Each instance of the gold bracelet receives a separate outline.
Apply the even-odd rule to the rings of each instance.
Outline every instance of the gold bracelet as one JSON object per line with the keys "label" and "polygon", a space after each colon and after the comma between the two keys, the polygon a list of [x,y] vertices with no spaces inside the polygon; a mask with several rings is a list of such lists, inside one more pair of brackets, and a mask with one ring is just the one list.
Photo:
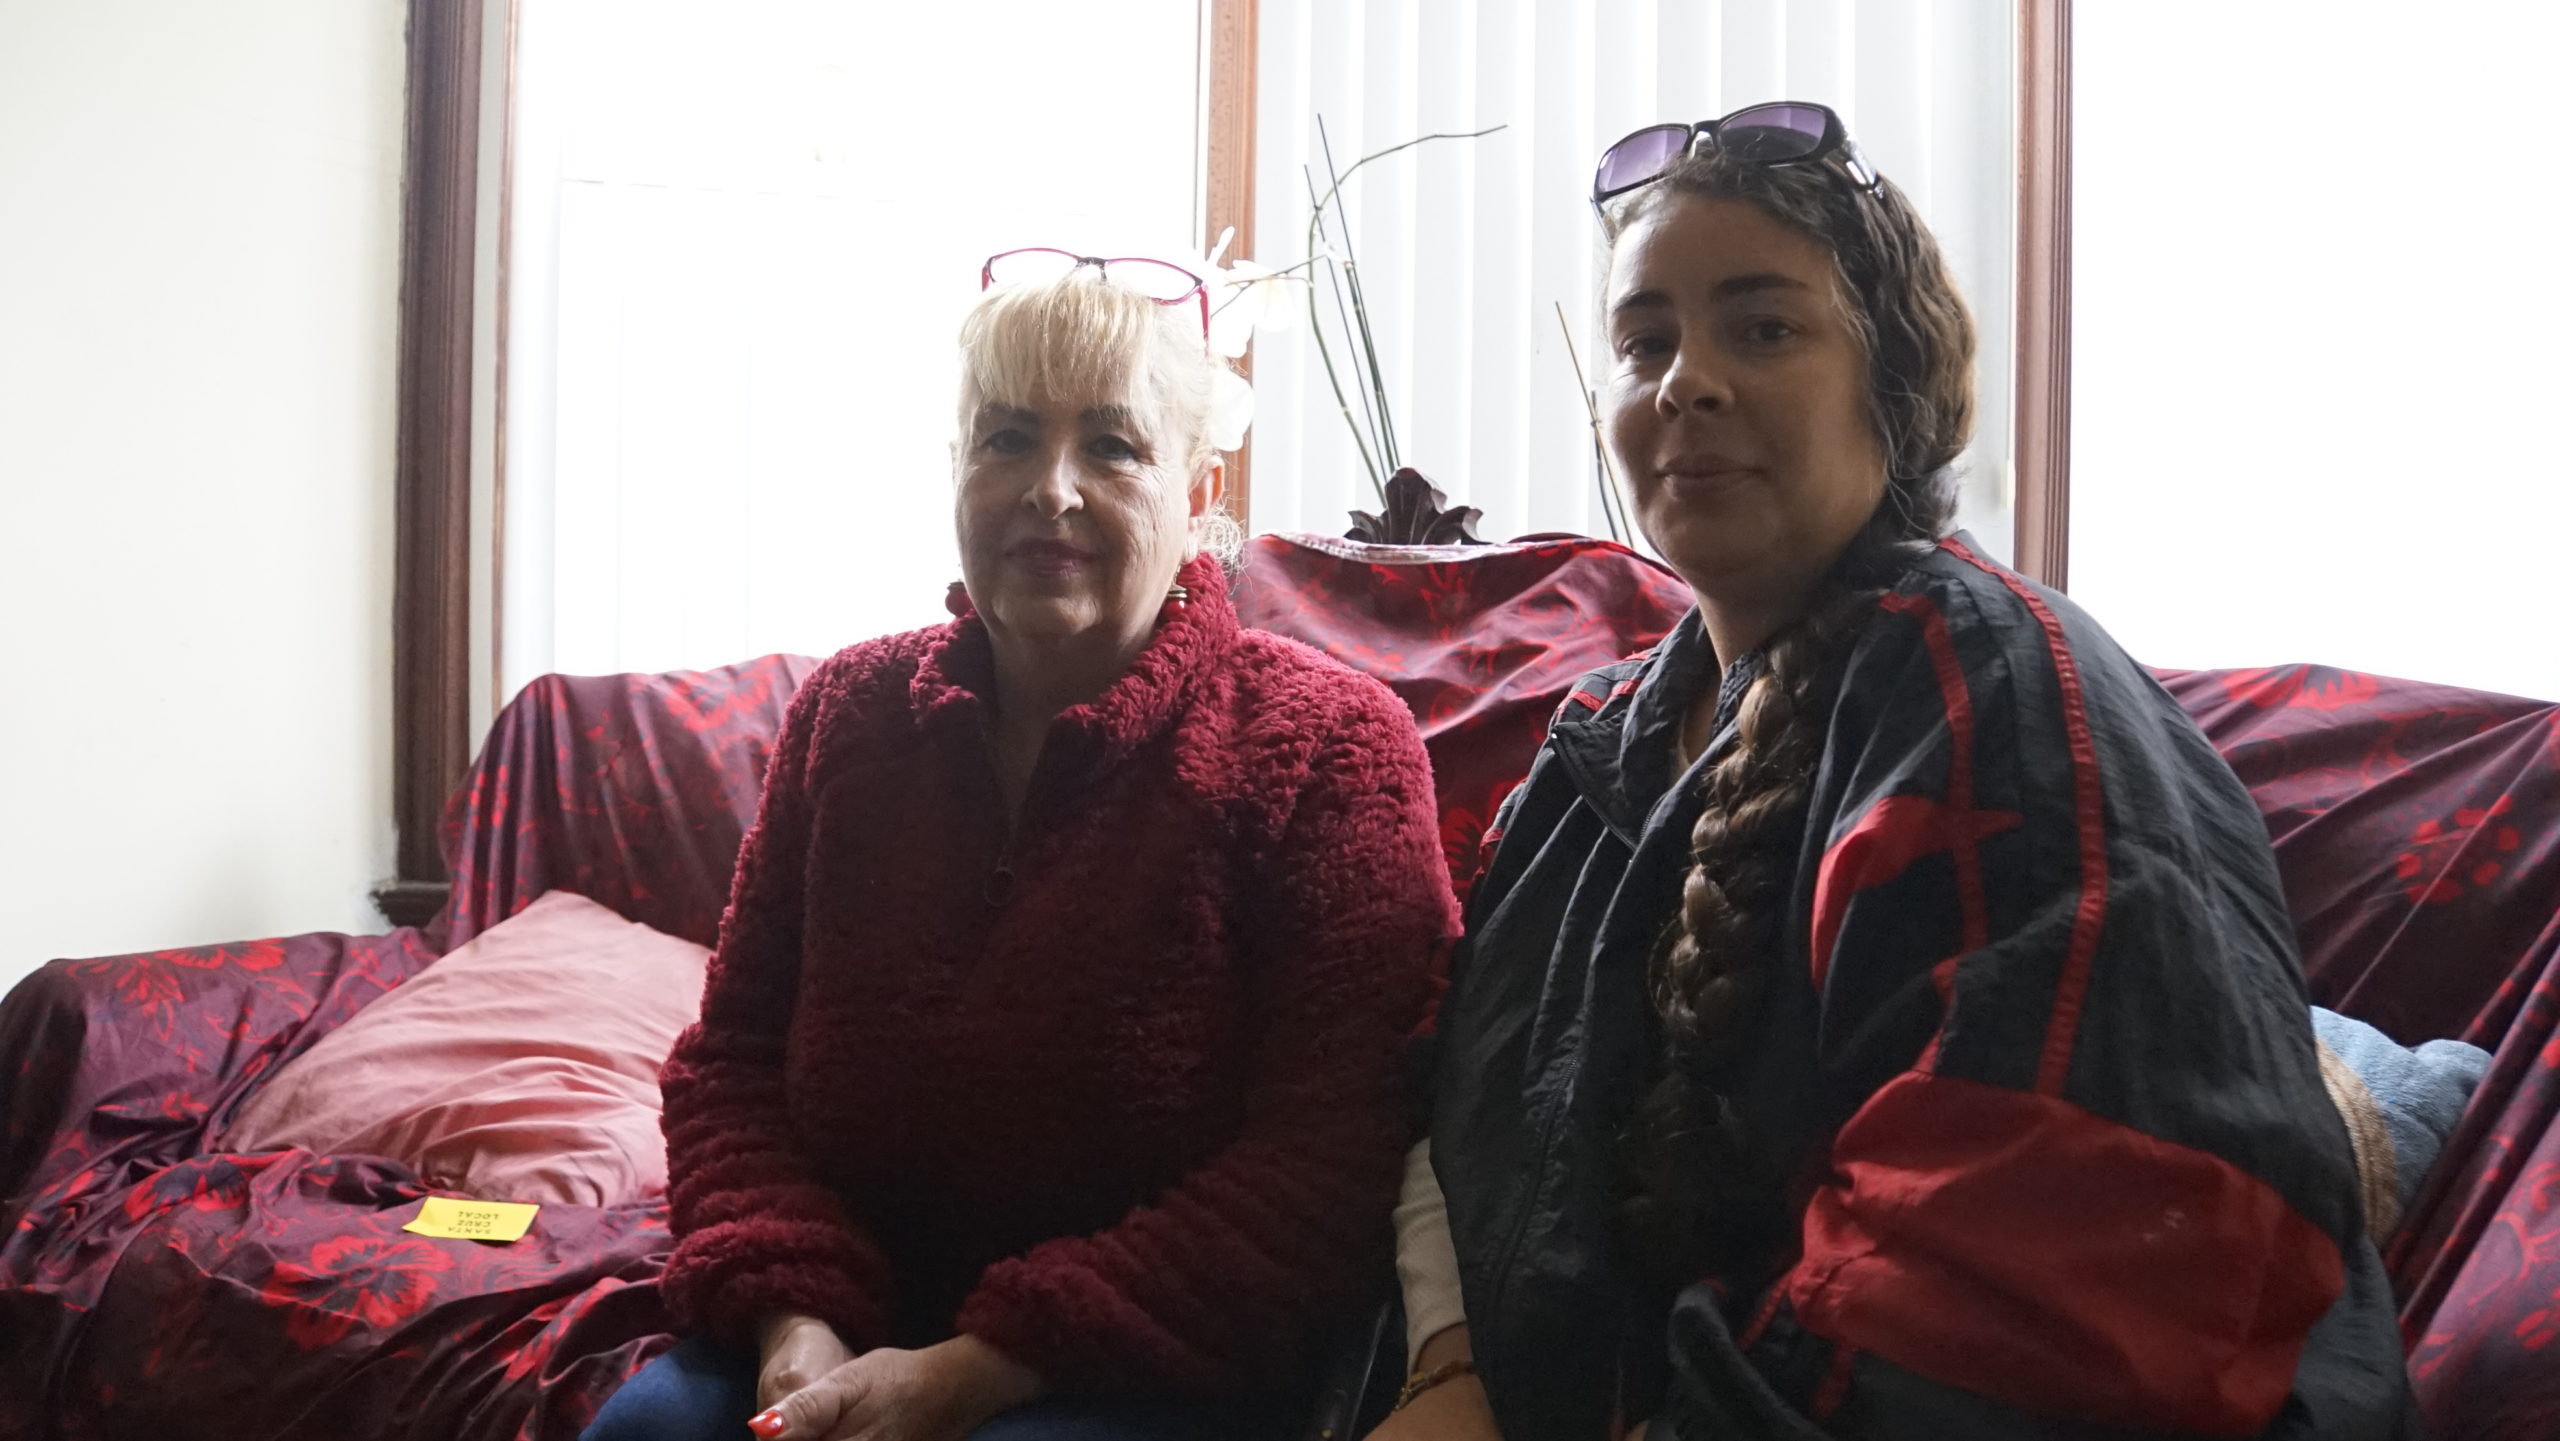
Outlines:
{"label": "gold bracelet", "polygon": [[1417,1372],[1407,1377],[1390,1412],[1403,1410],[1424,1392],[1458,1376],[1473,1373],[1472,1360],[1460,1358],[1443,1363],[1427,1372]]}

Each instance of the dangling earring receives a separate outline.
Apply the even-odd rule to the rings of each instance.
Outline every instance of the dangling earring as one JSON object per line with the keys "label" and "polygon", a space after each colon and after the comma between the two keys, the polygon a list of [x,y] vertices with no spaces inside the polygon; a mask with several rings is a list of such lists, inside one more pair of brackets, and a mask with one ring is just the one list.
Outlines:
{"label": "dangling earring", "polygon": [[1159,623],[1171,620],[1186,610],[1189,594],[1187,587],[1177,583],[1169,587],[1165,601],[1159,612]]}
{"label": "dangling earring", "polygon": [[972,608],[972,603],[964,580],[954,580],[947,588],[944,604],[947,611],[956,618],[968,616]]}

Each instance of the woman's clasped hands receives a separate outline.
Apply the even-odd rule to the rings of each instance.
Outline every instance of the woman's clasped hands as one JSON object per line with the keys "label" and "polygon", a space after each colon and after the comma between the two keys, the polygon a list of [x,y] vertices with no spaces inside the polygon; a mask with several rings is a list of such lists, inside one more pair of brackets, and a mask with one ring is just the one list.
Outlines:
{"label": "woman's clasped hands", "polygon": [[757,1399],[764,1408],[747,1426],[761,1441],[959,1441],[994,1416],[1038,1399],[1045,1389],[1040,1376],[972,1336],[964,1335],[917,1350],[882,1348],[855,1355],[824,1320],[806,1315],[786,1315],[768,1324],[763,1333]]}

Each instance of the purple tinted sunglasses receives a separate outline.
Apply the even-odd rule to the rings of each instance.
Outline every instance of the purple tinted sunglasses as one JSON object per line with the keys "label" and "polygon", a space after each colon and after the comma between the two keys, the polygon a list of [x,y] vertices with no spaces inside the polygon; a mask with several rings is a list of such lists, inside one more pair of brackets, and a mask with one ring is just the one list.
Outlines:
{"label": "purple tinted sunglasses", "polygon": [[1719,119],[1651,126],[1624,137],[1604,151],[1594,177],[1592,201],[1596,209],[1615,196],[1660,179],[1686,157],[1700,136],[1734,159],[1761,165],[1811,164],[1833,157],[1863,192],[1874,193],[1881,187],[1881,179],[1862,157],[1837,114],[1826,106],[1807,102],[1775,102],[1743,108]]}

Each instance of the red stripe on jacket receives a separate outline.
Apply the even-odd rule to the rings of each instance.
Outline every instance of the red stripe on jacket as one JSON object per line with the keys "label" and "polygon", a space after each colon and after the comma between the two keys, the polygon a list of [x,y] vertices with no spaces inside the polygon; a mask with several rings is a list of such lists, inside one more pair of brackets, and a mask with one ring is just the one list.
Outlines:
{"label": "red stripe on jacket", "polygon": [[[1883,601],[1887,610],[1911,614],[1919,619],[1950,726],[1951,761],[1947,785],[1947,804],[1952,811],[1968,818],[1973,810],[1974,768],[1974,726],[1970,696],[1944,615],[1930,597],[1893,595]],[[1987,944],[1987,909],[1978,849],[1979,832],[1962,835],[1954,853],[1962,920],[1961,947],[1968,952]],[[2009,824],[2016,824],[2019,818],[2011,814]]]}
{"label": "red stripe on jacket", "polygon": [[1835,1180],[1816,1192],[1804,1216],[1802,1260],[1780,1284],[1802,1325],[1837,1344],[1873,1352],[1926,1377],[2030,1410],[2123,1425],[2238,1436],[2258,1433],[2288,1398],[2309,1329],[2343,1289],[2343,1264],[2335,1243],[2263,1181],[2218,1157],[2111,1122],[2055,1096],[1913,1071],[1891,1080],[1843,1127],[1834,1144]]}
{"label": "red stripe on jacket", "polygon": [[1919,794],[1892,795],[1870,809],[1823,856],[1816,877],[1811,973],[1815,988],[1823,986],[1849,902],[1862,891],[1894,880],[1918,859],[1943,852],[1951,854],[1956,876],[1961,918],[1960,952],[1972,952],[1988,943],[1987,910],[1979,851],[1980,840],[2022,824],[2022,815],[2012,811],[1982,812],[1974,808],[1974,726],[1971,700],[1944,616],[1928,596],[1888,595],[1881,604],[1887,611],[1914,616],[1920,621],[1950,729],[1951,756],[1944,804]]}
{"label": "red stripe on jacket", "polygon": [[1897,879],[1915,861],[1940,853],[1953,853],[1961,890],[1969,867],[1975,892],[1966,910],[1964,951],[1979,949],[1988,939],[1982,931],[1978,841],[2023,823],[2017,811],[1986,812],[1939,802],[1922,794],[1889,795],[1862,815],[1856,824],[1826,851],[1816,875],[1811,972],[1815,988],[1823,986],[1849,904],[1861,892]]}
{"label": "red stripe on jacket", "polygon": [[1948,551],[2000,581],[2025,604],[2043,630],[2060,691],[2073,776],[2073,791],[2078,831],[2081,890],[2038,1069],[2037,1091],[2059,1096],[2066,1078],[2106,907],[2108,880],[2101,778],[2078,667],[2058,617],[2022,578],[1984,561],[1960,543],[1951,539],[1940,542]]}

